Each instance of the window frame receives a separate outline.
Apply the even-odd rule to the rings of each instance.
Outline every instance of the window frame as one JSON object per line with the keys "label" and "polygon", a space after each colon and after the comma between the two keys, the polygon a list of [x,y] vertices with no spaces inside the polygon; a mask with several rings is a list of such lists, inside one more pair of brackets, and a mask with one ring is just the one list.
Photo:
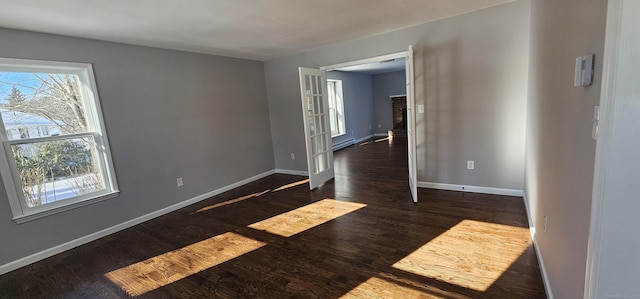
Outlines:
{"label": "window frame", "polygon": [[[0,114],[0,171],[15,222],[21,223],[69,210],[118,196],[119,192],[100,102],[92,66],[90,63],[83,63],[22,59],[0,58],[0,72],[50,73],[71,74],[78,76],[78,89],[81,96],[86,117],[87,132],[72,134],[9,140],[5,127]],[[29,144],[46,141],[65,140],[93,136],[103,182],[104,189],[33,207],[28,207],[23,193],[19,174],[11,148],[12,145],[23,144]]]}
{"label": "window frame", "polygon": [[[334,79],[327,79],[328,99],[329,120],[330,120],[331,137],[335,138],[346,134],[346,125],[344,111],[344,99],[342,87],[342,80]],[[334,114],[334,118],[336,123],[336,130],[332,129],[333,124],[331,120],[332,118],[332,113]],[[329,85],[333,85],[333,93],[330,93]]]}

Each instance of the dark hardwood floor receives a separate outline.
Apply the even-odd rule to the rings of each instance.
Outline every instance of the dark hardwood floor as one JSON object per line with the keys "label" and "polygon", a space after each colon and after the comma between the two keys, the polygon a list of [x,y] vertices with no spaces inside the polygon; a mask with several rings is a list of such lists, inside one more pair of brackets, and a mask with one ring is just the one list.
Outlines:
{"label": "dark hardwood floor", "polygon": [[310,192],[305,177],[275,174],[185,208],[0,276],[0,298],[204,298],[545,298],[542,280],[528,230],[522,198],[424,189],[419,189],[419,204],[411,203],[407,182],[406,139],[397,138],[393,141],[379,140],[341,150],[335,153],[335,179]]}

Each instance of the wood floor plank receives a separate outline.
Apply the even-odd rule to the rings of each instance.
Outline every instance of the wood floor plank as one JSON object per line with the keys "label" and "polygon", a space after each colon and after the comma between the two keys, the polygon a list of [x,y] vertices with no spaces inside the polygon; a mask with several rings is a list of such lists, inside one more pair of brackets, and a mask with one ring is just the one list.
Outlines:
{"label": "wood floor plank", "polygon": [[419,204],[413,204],[408,189],[406,139],[397,138],[347,147],[335,153],[336,178],[309,192],[307,177],[274,174],[174,212],[0,276],[0,298],[127,298],[134,296],[145,298],[523,298],[545,298],[539,267],[531,242],[522,198],[426,189],[419,189]]}

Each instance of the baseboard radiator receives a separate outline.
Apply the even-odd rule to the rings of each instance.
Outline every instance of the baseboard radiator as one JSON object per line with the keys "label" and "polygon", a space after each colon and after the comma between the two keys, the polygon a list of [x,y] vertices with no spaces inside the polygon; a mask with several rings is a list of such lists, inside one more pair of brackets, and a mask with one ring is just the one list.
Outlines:
{"label": "baseboard radiator", "polygon": [[333,144],[333,151],[336,151],[349,146],[353,145],[355,142],[355,138],[352,138],[336,143]]}

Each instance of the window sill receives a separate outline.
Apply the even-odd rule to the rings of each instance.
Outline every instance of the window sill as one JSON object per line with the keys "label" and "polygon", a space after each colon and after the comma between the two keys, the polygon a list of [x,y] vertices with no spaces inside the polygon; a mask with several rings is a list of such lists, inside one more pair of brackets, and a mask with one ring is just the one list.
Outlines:
{"label": "window sill", "polygon": [[48,216],[66,211],[96,203],[109,199],[117,197],[119,195],[119,191],[118,190],[107,193],[99,195],[95,197],[90,198],[80,201],[76,202],[66,205],[53,208],[43,211],[34,212],[29,214],[22,215],[12,218],[18,224],[20,224],[34,220]]}

